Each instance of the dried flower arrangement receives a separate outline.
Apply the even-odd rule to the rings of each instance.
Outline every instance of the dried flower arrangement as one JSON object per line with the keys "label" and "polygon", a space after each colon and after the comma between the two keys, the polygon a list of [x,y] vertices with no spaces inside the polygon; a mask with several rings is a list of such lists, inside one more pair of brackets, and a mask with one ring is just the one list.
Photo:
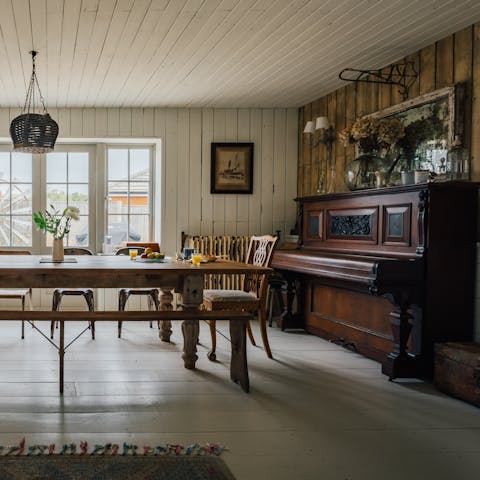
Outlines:
{"label": "dried flower arrangement", "polygon": [[365,116],[358,119],[349,127],[345,128],[339,133],[339,137],[345,146],[357,142],[362,150],[370,150],[384,148],[388,148],[398,142],[405,134],[405,129],[401,121],[395,118],[387,118],[381,119],[371,116]]}

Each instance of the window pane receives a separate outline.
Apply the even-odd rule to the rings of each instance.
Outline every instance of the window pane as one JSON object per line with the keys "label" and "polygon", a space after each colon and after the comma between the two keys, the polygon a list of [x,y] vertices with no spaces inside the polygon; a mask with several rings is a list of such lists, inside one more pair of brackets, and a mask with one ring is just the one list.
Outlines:
{"label": "window pane", "polygon": [[124,214],[128,213],[128,182],[108,182],[108,190],[107,194],[108,198],[108,212],[111,214]]}
{"label": "window pane", "polygon": [[12,152],[12,181],[23,182],[32,182],[32,155],[26,153]]}
{"label": "window pane", "polygon": [[[112,236],[112,245],[116,246],[120,245],[128,240],[128,215],[108,215],[108,227],[107,234]],[[134,232],[130,234],[130,241],[137,241],[138,234]]]}
{"label": "window pane", "polygon": [[149,214],[149,209],[148,207],[149,203],[149,184],[146,182],[131,182],[130,185],[130,214]]}
{"label": "window pane", "polygon": [[150,149],[131,149],[130,152],[130,180],[144,180],[149,178],[149,171]]}
{"label": "window pane", "polygon": [[0,152],[0,181],[3,182],[9,182],[10,180],[10,153],[8,152]]}
{"label": "window pane", "polygon": [[0,216],[0,244],[6,246],[10,246],[10,217],[8,216]]}
{"label": "window pane", "polygon": [[149,215],[130,215],[130,237],[135,236],[139,239],[134,241],[150,241],[149,234],[150,229],[149,226]]}
{"label": "window pane", "polygon": [[66,182],[67,178],[67,153],[48,153],[46,159],[47,171],[46,175],[48,183],[62,183]]}
{"label": "window pane", "polygon": [[12,184],[11,189],[11,210],[12,214],[32,215],[32,188],[31,184]]}
{"label": "window pane", "polygon": [[126,180],[128,177],[128,149],[108,149],[108,180]]}
{"label": "window pane", "polygon": [[68,182],[73,182],[82,183],[80,182],[88,183],[89,167],[89,157],[87,152],[72,152],[68,154]]}
{"label": "window pane", "polygon": [[28,246],[32,245],[32,226],[31,216],[12,216],[12,246]]}
{"label": "window pane", "polygon": [[66,208],[67,204],[67,184],[55,184],[53,185],[47,185],[47,206],[53,205],[57,210],[62,211]]}
{"label": "window pane", "polygon": [[72,220],[71,225],[70,232],[66,243],[70,246],[88,246],[89,237],[88,233],[88,216],[80,216],[80,218],[78,221]]}
{"label": "window pane", "polygon": [[73,206],[79,208],[81,215],[88,215],[88,184],[68,184],[68,206]]}
{"label": "window pane", "polygon": [[0,214],[2,215],[11,213],[10,212],[10,184],[0,184]]}

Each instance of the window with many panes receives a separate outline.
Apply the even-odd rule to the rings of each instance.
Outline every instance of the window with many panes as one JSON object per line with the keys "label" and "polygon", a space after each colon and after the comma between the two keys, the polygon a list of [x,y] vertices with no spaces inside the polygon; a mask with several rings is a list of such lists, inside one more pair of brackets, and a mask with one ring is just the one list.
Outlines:
{"label": "window with many panes", "polygon": [[153,146],[97,146],[97,155],[94,145],[60,145],[56,146],[54,152],[43,155],[10,152],[10,145],[0,146],[0,247],[27,248],[35,253],[47,252],[52,244],[52,238],[33,229],[32,213],[46,208],[51,205],[61,212],[67,205],[78,207],[80,211],[80,220],[71,222],[71,230],[64,243],[69,246],[84,246],[93,250],[100,249],[105,234],[112,235],[112,245],[120,245],[126,241],[149,241],[153,239],[152,191],[153,175]]}
{"label": "window with many panes", "polygon": [[25,153],[1,151],[0,154],[0,245],[11,247],[24,247],[32,245],[32,155]]}
{"label": "window with many panes", "polygon": [[107,215],[108,233],[112,238],[112,245],[119,245],[127,241],[149,241],[151,237],[151,205],[152,149],[147,147],[107,147]]}
{"label": "window with many panes", "polygon": [[[46,205],[51,205],[57,210],[61,212],[68,206],[73,207],[78,207],[80,212],[80,220],[71,222],[71,228],[70,232],[66,238],[66,245],[71,246],[89,246],[89,152],[85,151],[73,152],[65,151],[67,152],[54,152],[46,154]],[[47,238],[47,245],[52,245],[52,238],[49,234]]]}

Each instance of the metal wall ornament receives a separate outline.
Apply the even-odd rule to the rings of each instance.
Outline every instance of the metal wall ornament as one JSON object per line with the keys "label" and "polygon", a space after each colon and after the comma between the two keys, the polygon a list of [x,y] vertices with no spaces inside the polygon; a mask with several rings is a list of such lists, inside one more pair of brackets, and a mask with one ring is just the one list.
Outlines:
{"label": "metal wall ornament", "polygon": [[[41,92],[36,74],[35,65],[35,58],[38,52],[33,50],[29,52],[32,57],[32,72],[26,95],[25,103],[21,114],[12,120],[10,127],[10,133],[13,143],[15,151],[31,153],[47,153],[53,151],[58,134],[58,125],[49,115],[46,108],[44,99]],[[38,92],[38,98],[43,108],[43,113],[35,113],[36,93],[36,89]]]}
{"label": "metal wall ornament", "polygon": [[410,87],[415,81],[418,76],[414,62],[405,60],[405,61],[394,64],[382,69],[370,69],[364,70],[349,68],[344,69],[338,74],[341,80],[352,82],[360,82],[396,85],[399,87],[399,92],[405,100],[408,96],[408,91]]}

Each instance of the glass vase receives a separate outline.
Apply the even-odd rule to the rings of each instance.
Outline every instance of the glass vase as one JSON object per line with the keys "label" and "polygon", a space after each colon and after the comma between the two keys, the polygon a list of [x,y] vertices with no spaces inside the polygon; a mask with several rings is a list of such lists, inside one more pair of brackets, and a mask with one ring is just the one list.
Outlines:
{"label": "glass vase", "polygon": [[383,158],[379,156],[376,150],[364,151],[366,150],[361,150],[360,155],[346,166],[345,170],[344,179],[347,186],[350,190],[357,190],[375,188],[385,187],[388,182],[387,174],[388,168]]}

